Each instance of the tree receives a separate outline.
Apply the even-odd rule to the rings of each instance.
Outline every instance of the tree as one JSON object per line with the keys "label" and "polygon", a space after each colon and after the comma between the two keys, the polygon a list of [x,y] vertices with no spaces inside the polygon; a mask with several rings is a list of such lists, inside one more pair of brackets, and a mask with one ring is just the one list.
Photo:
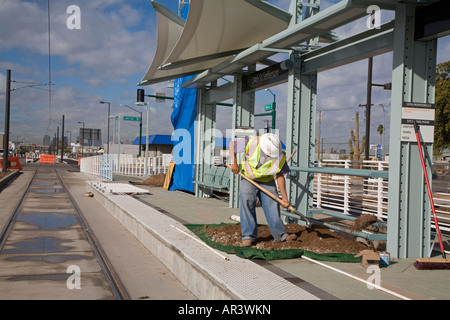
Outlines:
{"label": "tree", "polygon": [[377,129],[377,133],[379,133],[382,139],[383,131],[384,133],[384,128],[382,124],[380,124]]}
{"label": "tree", "polygon": [[442,154],[444,149],[450,147],[450,61],[438,64],[436,72],[435,106],[435,118],[434,137],[433,152],[435,156],[440,157]]}
{"label": "tree", "polygon": [[355,132],[352,128],[350,131],[349,147],[350,151],[350,159],[356,160],[360,160],[360,156],[364,150],[365,142],[365,136],[362,137],[362,141],[360,143],[359,138],[359,112],[356,112],[355,117]]}

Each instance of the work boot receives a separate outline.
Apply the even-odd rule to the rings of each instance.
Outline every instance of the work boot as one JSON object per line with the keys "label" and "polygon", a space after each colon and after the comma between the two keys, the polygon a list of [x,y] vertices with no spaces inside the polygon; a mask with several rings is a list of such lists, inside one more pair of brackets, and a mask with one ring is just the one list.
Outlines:
{"label": "work boot", "polygon": [[253,245],[253,241],[250,239],[244,239],[242,242],[242,246],[245,247],[251,247]]}

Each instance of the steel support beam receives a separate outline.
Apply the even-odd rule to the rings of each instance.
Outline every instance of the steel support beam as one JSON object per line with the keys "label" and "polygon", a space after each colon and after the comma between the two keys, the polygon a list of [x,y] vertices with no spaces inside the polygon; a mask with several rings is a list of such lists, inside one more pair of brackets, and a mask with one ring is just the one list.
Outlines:
{"label": "steel support beam", "polygon": [[303,66],[303,73],[307,74],[325,71],[334,68],[341,66],[391,51],[393,46],[394,22],[390,22],[380,26],[380,29],[371,29],[323,47],[306,54],[303,57],[304,61]]}
{"label": "steel support beam", "polygon": [[[436,40],[419,42],[414,40],[415,20],[415,5],[397,4],[396,11],[393,56],[392,89],[390,126],[390,146],[388,224],[387,250],[394,258],[423,257],[428,257],[430,245],[431,214],[417,142],[411,141],[402,141],[402,106],[404,102],[429,103],[434,103],[434,94],[436,63]],[[432,143],[423,143],[427,166],[428,174],[431,177]]]}

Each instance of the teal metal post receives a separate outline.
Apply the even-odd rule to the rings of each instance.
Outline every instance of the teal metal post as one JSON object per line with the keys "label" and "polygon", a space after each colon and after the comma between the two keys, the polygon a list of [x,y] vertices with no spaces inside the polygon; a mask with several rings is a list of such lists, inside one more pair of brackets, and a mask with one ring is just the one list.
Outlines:
{"label": "teal metal post", "polygon": [[[234,94],[233,117],[232,115],[233,123],[232,129],[234,134],[235,129],[242,127],[250,128],[254,128],[255,95],[254,91],[243,93],[243,83],[241,74],[236,74],[234,77]],[[239,205],[239,176],[233,174],[230,183],[231,191],[230,189],[229,206],[236,209]],[[255,66],[249,67],[249,72],[255,71]]]}
{"label": "teal metal post", "polygon": [[[289,165],[295,167],[310,167],[314,166],[314,153],[316,98],[317,74],[301,75],[301,58],[299,54],[295,53],[291,58],[294,63],[294,68],[290,71],[289,80],[289,95],[293,100],[288,101],[287,142],[287,152],[297,151],[292,158]],[[291,203],[295,208],[308,217],[312,216],[309,212],[313,207],[313,183],[314,173],[305,172],[292,171],[288,178],[287,189],[289,198]]]}
{"label": "teal metal post", "polygon": [[[206,103],[206,89],[202,88],[199,97],[197,116],[198,121],[197,125],[196,160],[196,167],[195,176],[197,181],[203,181],[204,177],[205,168],[209,168],[213,163],[215,141],[215,137],[216,109],[216,103]],[[201,188],[195,185],[195,193],[196,197],[203,197],[204,193]]]}
{"label": "teal metal post", "polygon": [[[436,40],[424,41],[414,41],[415,17],[415,5],[397,4],[395,15],[391,108],[390,131],[389,189],[387,250],[393,258],[428,257],[430,245],[431,219],[430,205],[427,195],[426,186],[421,168],[421,162],[417,143],[413,139],[405,140],[405,128],[402,128],[402,107],[404,102],[427,103],[434,103],[434,92],[436,61]],[[423,143],[427,166],[428,174],[431,175],[432,143]]]}
{"label": "teal metal post", "polygon": [[[317,73],[313,73],[306,75],[302,74],[302,58],[300,52],[293,52],[290,58],[293,63],[293,68],[289,71],[288,86],[288,96],[292,99],[288,101],[287,112],[287,135],[286,139],[288,152],[297,151],[292,158],[289,165],[295,167],[314,167],[315,129],[316,97],[317,91]],[[313,208],[313,201],[314,173],[308,172],[304,172],[292,171],[287,180],[287,191],[290,202],[295,208],[308,217],[312,217],[312,213],[308,212]],[[319,4],[319,0],[311,0],[311,6],[306,7],[307,12],[303,12],[303,6],[299,2],[296,8],[291,7],[290,10],[296,20],[291,23],[296,23],[300,22],[303,16],[306,18],[318,12]],[[308,42],[308,45],[316,45],[319,39],[313,39]]]}

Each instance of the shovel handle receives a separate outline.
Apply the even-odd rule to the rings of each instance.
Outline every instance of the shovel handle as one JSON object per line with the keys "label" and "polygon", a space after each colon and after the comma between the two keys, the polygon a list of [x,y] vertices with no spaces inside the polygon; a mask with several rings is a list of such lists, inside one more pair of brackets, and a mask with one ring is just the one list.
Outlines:
{"label": "shovel handle", "polygon": [[[250,178],[246,176],[241,172],[238,172],[238,174],[256,187],[260,190],[265,193],[273,199],[278,202],[282,205],[285,204],[284,202],[275,195],[267,190],[257,183]],[[288,205],[287,209],[293,212],[301,217],[309,224],[309,220],[302,214],[297,211],[292,205]],[[231,169],[231,166],[227,163],[225,163],[226,166]]]}
{"label": "shovel handle", "polygon": [[[246,176],[241,172],[238,172],[238,174],[256,187],[281,204],[284,204],[284,202],[275,195],[264,188],[250,178]],[[226,163],[225,165],[229,168],[231,169],[231,167],[230,165]],[[291,205],[290,207],[292,207]]]}

